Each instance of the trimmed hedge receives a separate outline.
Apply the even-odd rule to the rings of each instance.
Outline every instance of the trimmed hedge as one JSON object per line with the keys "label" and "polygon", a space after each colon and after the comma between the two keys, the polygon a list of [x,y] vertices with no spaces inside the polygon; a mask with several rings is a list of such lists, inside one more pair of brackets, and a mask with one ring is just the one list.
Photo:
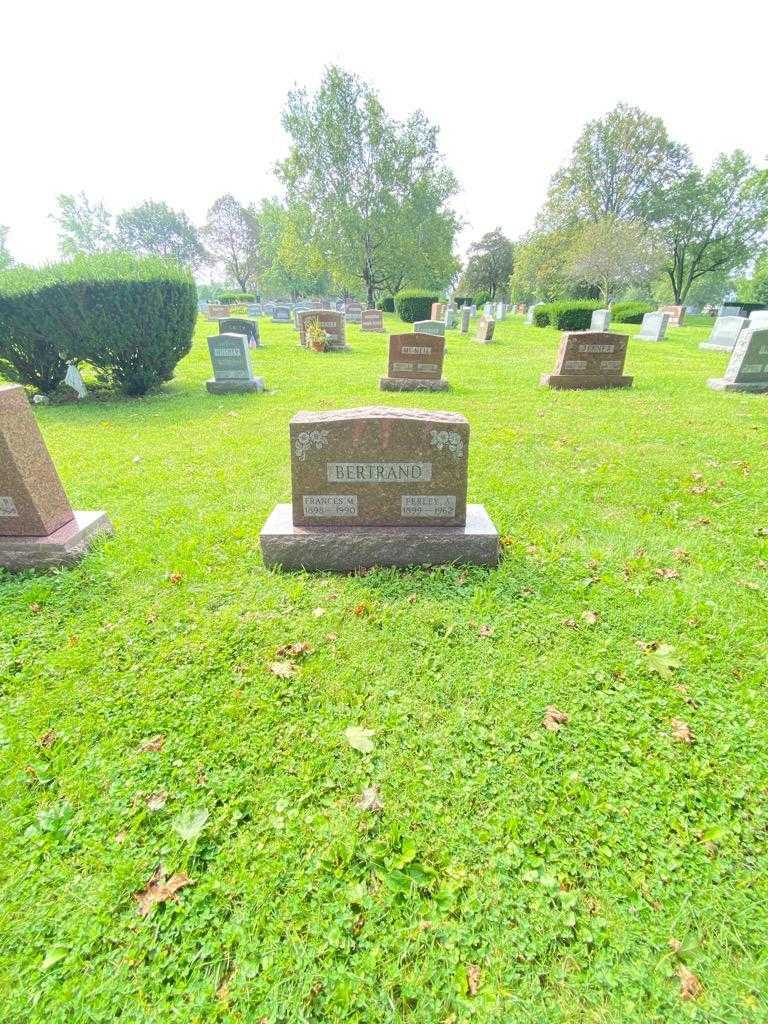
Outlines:
{"label": "trimmed hedge", "polygon": [[256,301],[255,293],[227,291],[219,294],[217,301],[222,304],[250,303]]}
{"label": "trimmed hedge", "polygon": [[563,331],[585,330],[589,328],[593,311],[602,307],[599,302],[590,300],[565,300],[538,306],[534,311],[534,322],[536,326],[543,327],[548,325]]}
{"label": "trimmed hedge", "polygon": [[9,377],[47,393],[53,390],[66,373],[65,361],[87,360],[96,368],[98,378],[128,395],[141,395],[172,378],[177,362],[190,351],[197,310],[196,288],[190,273],[174,261],[156,257],[142,258],[122,253],[107,253],[35,269],[22,268],[0,276],[0,362]]}
{"label": "trimmed hedge", "polygon": [[629,301],[613,304],[611,308],[611,320],[619,323],[638,324],[642,323],[643,318],[646,313],[654,312],[656,307],[650,303],[639,301]]}
{"label": "trimmed hedge", "polygon": [[395,298],[392,296],[387,296],[379,300],[378,307],[382,312],[395,313]]}
{"label": "trimmed hedge", "polygon": [[395,307],[398,315],[404,322],[413,323],[418,321],[430,319],[432,304],[439,301],[439,296],[430,292],[411,289],[398,292],[395,298]]}
{"label": "trimmed hedge", "polygon": [[458,308],[460,308],[465,305],[470,307],[473,303],[473,296],[469,295],[470,296],[454,296],[453,300],[456,304]]}

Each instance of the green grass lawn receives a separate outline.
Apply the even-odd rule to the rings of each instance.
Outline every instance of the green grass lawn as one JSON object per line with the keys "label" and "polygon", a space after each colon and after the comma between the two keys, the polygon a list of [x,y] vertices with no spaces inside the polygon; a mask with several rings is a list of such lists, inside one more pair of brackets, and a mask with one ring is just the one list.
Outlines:
{"label": "green grass lawn", "polygon": [[[502,1022],[765,1022],[768,1018],[768,690],[768,398],[709,391],[705,379],[723,374],[728,355],[698,350],[712,322],[695,318],[661,343],[631,342],[626,366],[636,383],[628,392],[555,392],[539,386],[539,375],[553,369],[558,334],[513,318],[497,326],[495,343],[483,346],[449,331],[445,394],[383,394],[387,337],[348,328],[352,353],[318,355],[298,348],[292,327],[260,321],[265,346],[252,360],[270,390],[262,396],[209,396],[206,321],[199,319],[194,348],[163,395],[40,408],[35,412],[75,508],[107,509],[117,530],[75,569],[46,575],[0,576],[0,795],[0,1020],[5,1024],[104,1022]],[[350,577],[271,573],[262,567],[257,533],[276,502],[290,500],[289,420],[296,411],[385,404],[456,410],[470,420],[469,500],[484,503],[505,539],[500,569],[383,570]],[[193,881],[144,917],[136,899],[159,865]],[[373,751],[362,754],[344,738],[349,725],[372,730]],[[558,732],[542,725],[550,704],[569,716]],[[377,787],[380,812],[357,807],[365,787]],[[301,656],[279,651],[294,642],[312,647]],[[159,735],[162,749],[141,751],[142,742]],[[295,666],[276,676],[273,662]]]}

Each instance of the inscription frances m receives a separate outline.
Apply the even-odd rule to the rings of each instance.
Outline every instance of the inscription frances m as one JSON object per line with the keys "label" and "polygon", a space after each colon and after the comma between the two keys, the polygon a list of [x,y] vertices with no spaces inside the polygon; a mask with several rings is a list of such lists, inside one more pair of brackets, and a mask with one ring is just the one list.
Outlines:
{"label": "inscription frances m", "polygon": [[432,478],[432,463],[426,462],[327,462],[327,479],[329,483],[383,483],[400,484],[408,482],[430,482]]}
{"label": "inscription frances m", "polygon": [[356,495],[303,495],[303,508],[305,516],[324,517],[334,516],[345,517],[358,515],[358,499]]}

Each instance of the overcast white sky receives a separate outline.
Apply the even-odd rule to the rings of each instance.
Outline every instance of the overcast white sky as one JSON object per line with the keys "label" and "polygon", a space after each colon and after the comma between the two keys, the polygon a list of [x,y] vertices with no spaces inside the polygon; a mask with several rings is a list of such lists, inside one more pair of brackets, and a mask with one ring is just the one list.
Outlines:
{"label": "overcast white sky", "polygon": [[338,63],[371,81],[389,112],[401,118],[418,106],[441,127],[441,148],[463,187],[455,206],[468,223],[461,246],[498,225],[514,238],[530,227],[553,171],[562,163],[585,122],[625,100],[664,118],[673,137],[688,144],[699,163],[708,164],[718,152],[741,147],[762,163],[768,156],[767,76],[764,46],[768,29],[768,3],[737,0],[718,7],[688,0],[587,0],[567,4],[450,4],[419,0],[378,4],[329,0],[324,3],[244,3],[228,0],[207,4],[166,0],[5,2],[2,15],[3,43],[0,55],[0,96],[3,143],[0,161],[0,223],[10,226],[9,247],[17,261],[40,262],[57,257],[55,225],[49,220],[58,192],[81,192],[117,211],[151,198],[185,210],[199,224],[214,198],[228,191],[244,202],[279,193],[271,168],[288,150],[279,119],[287,91],[296,84],[316,87],[326,64]]}

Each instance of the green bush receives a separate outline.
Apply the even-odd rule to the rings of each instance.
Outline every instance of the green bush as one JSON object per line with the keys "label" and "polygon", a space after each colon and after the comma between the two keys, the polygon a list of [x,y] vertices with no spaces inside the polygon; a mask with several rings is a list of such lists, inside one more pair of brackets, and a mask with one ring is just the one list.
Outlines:
{"label": "green bush", "polygon": [[474,297],[474,304],[480,309],[485,303],[493,301],[490,293],[486,292],[478,292]]}
{"label": "green bush", "polygon": [[454,296],[453,300],[456,304],[458,308],[460,308],[465,305],[470,307],[473,303],[473,296]]}
{"label": "green bush", "polygon": [[657,308],[649,303],[641,301],[625,301],[627,302],[615,303],[611,308],[611,319],[619,323],[638,324],[642,323],[643,317],[646,313],[652,312]]}
{"label": "green bush", "polygon": [[534,311],[534,324],[541,327],[549,325],[559,330],[566,331],[585,330],[589,328],[593,311],[602,307],[599,302],[591,300],[565,300],[538,306]]}
{"label": "green bush", "polygon": [[59,329],[59,318],[55,306],[49,301],[43,282],[53,283],[47,268],[38,271],[20,267],[0,273],[0,374],[14,382],[30,386],[46,394],[52,392],[63,379],[67,369],[67,353],[64,347],[64,338]]}
{"label": "green bush", "polygon": [[411,289],[398,292],[395,298],[395,305],[397,313],[402,320],[409,323],[430,319],[432,304],[439,301],[439,297],[430,292]]}
{"label": "green bush", "polygon": [[227,304],[248,303],[256,301],[256,297],[254,293],[229,291],[223,291],[218,296],[218,302],[222,304]]}
{"label": "green bush", "polygon": [[378,307],[382,312],[394,313],[395,309],[395,300],[393,296],[386,296],[379,301]]}
{"label": "green bush", "polygon": [[[87,360],[96,368],[98,378],[130,395],[140,395],[172,378],[177,362],[189,352],[196,318],[196,289],[191,274],[173,261],[155,257],[141,258],[121,253],[107,253],[36,269],[25,269],[0,277],[0,357],[11,365],[19,382],[31,384],[46,392],[52,390],[65,373],[64,360]],[[19,359],[16,354],[21,348],[25,359]]]}

